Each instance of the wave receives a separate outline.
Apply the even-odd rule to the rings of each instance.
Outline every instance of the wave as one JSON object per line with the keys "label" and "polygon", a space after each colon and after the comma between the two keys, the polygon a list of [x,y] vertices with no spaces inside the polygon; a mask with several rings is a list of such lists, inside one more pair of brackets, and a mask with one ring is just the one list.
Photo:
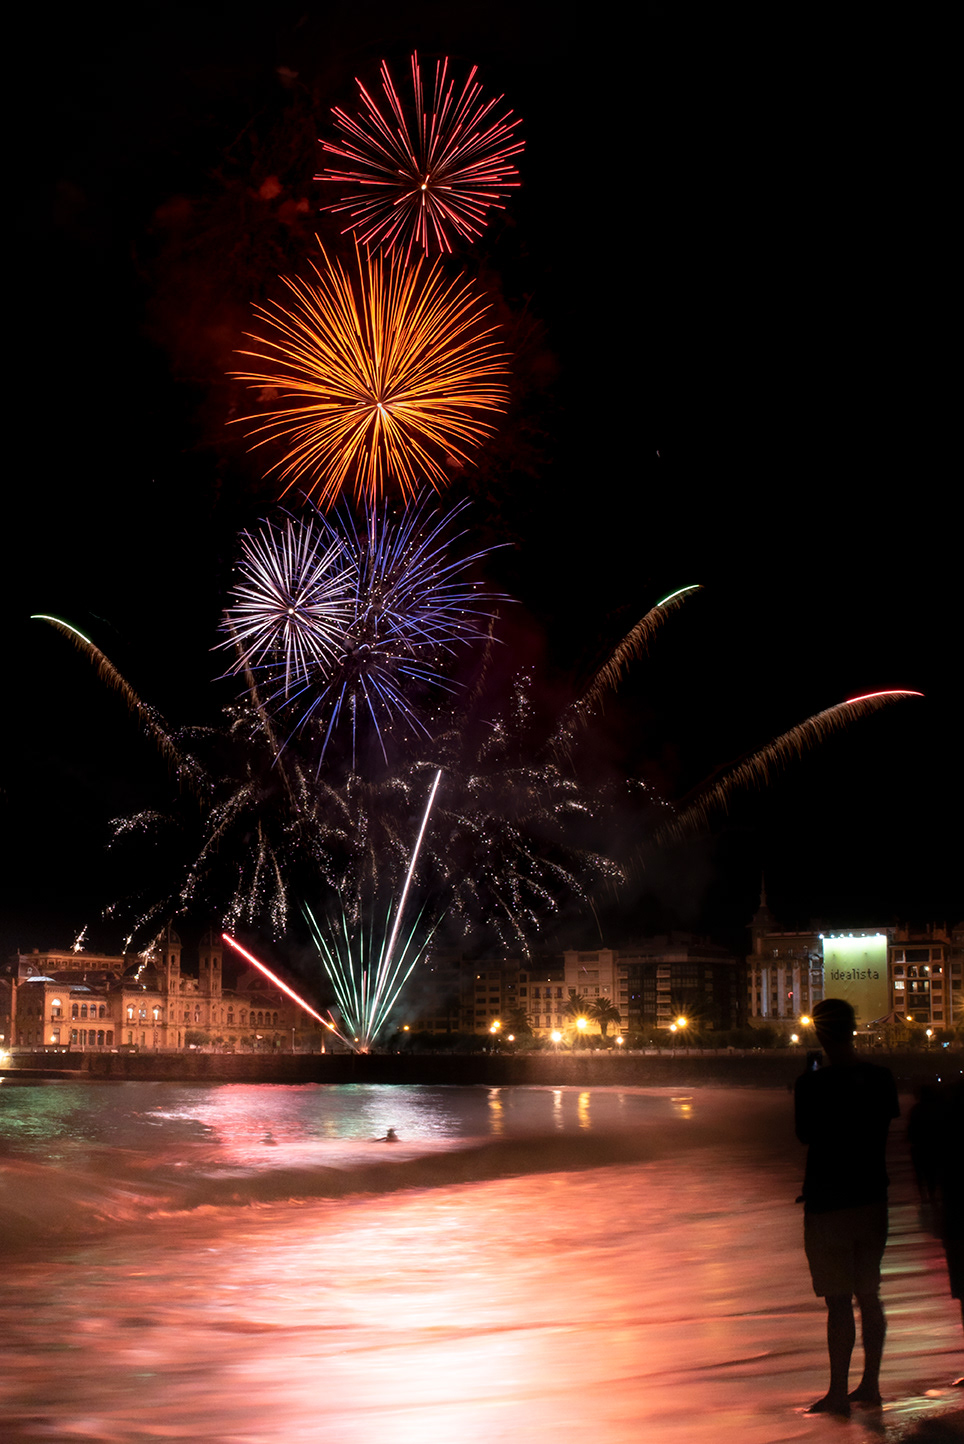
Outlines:
{"label": "wave", "polygon": [[0,1177],[0,1252],[17,1252],[55,1238],[80,1238],[163,1217],[213,1209],[231,1209],[299,1200],[343,1199],[351,1196],[467,1184],[524,1174],[563,1172],[650,1161],[685,1147],[716,1142],[714,1130],[690,1124],[681,1130],[644,1129],[527,1136],[481,1141],[432,1153],[404,1154],[404,1145],[372,1145],[373,1158],[340,1167],[323,1166],[205,1167],[168,1158],[151,1159],[121,1149],[105,1149],[78,1162],[43,1163],[7,1158]]}

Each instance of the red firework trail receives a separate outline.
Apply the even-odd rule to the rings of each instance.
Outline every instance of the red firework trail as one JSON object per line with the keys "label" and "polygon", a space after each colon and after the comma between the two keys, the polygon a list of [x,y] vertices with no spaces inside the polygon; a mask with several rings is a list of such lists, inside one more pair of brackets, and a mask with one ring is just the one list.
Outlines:
{"label": "red firework trail", "polygon": [[[282,980],[241,945],[231,936],[223,932],[221,936],[223,941],[259,970],[292,999],[307,1013],[340,1038],[342,1037],[334,1025],[319,1014],[302,998]],[[341,1040],[347,1042],[347,1038]]]}

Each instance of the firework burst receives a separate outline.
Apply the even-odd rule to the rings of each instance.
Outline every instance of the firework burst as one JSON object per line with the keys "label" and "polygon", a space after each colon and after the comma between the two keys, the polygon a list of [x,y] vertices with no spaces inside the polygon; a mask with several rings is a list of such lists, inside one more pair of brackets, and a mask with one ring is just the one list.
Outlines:
{"label": "firework burst", "polygon": [[353,758],[359,725],[366,721],[375,733],[383,757],[387,760],[386,729],[397,721],[411,734],[429,735],[413,702],[429,690],[455,690],[447,672],[459,648],[480,637],[493,616],[485,608],[496,596],[481,591],[465,578],[468,568],[487,554],[485,550],[452,559],[449,548],[462,534],[452,537],[450,524],[465,510],[465,502],[446,514],[437,513],[424,501],[409,506],[399,521],[393,521],[385,507],[370,511],[365,530],[351,530],[349,546],[356,559],[354,611],[337,664],[317,680],[316,693],[306,714],[323,722],[322,757],[334,730],[342,720],[350,726]]}
{"label": "firework burst", "polygon": [[234,647],[237,659],[230,670],[235,673],[247,668],[271,673],[285,698],[305,686],[313,669],[338,657],[345,628],[351,619],[354,564],[348,559],[344,543],[317,514],[304,520],[288,516],[280,526],[265,521],[259,534],[242,533],[240,540],[242,559],[222,626],[230,634],[221,647]]}
{"label": "firework burst", "polygon": [[334,107],[335,125],[345,139],[321,142],[324,152],[338,159],[315,179],[349,187],[343,199],[322,209],[348,216],[346,231],[353,231],[361,242],[400,250],[408,257],[415,248],[450,252],[455,235],[468,241],[480,234],[491,208],[502,209],[502,196],[520,183],[513,159],[525,146],[513,133],[520,122],[508,113],[497,115],[503,96],[485,102],[474,66],[459,94],[449,76],[447,59],[436,64],[432,95],[426,95],[417,54],[411,55],[413,106],[404,105],[384,61],[380,69],[387,110],[386,114],[359,79],[358,83],[363,110],[357,119]]}
{"label": "firework burst", "polygon": [[428,736],[417,705],[428,692],[454,690],[447,673],[460,648],[481,636],[493,617],[484,607],[496,598],[468,581],[466,573],[489,549],[453,558],[452,549],[465,533],[453,533],[453,524],[466,508],[465,502],[443,514],[434,510],[428,494],[393,519],[386,504],[367,509],[360,527],[346,511],[330,521],[310,505],[304,518],[288,518],[283,528],[267,524],[257,536],[242,535],[241,577],[221,627],[238,653],[232,672],[252,670],[265,685],[267,709],[278,711],[279,721],[320,740],[320,760],[343,724],[349,730],[353,760],[360,728],[371,729],[387,761],[386,733],[398,723],[409,734]]}
{"label": "firework burst", "polygon": [[248,416],[239,420],[260,422],[248,435],[260,437],[255,446],[281,440],[287,449],[275,467],[287,490],[298,481],[326,507],[348,486],[371,503],[396,485],[405,497],[413,496],[423,479],[438,491],[448,484],[446,465],[464,465],[493,428],[483,417],[505,410],[507,358],[484,321],[487,308],[462,280],[447,280],[439,266],[357,253],[357,278],[322,252],[322,266],[314,266],[316,283],[283,277],[295,300],[292,307],[256,308],[271,334],[252,337],[263,350],[241,352],[267,363],[268,371],[235,373],[273,398],[269,419]]}

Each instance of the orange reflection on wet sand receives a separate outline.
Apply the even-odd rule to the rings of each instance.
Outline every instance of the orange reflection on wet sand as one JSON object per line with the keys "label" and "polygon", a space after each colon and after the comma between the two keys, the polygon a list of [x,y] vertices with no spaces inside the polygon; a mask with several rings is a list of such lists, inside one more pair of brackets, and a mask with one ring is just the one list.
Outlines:
{"label": "orange reflection on wet sand", "polygon": [[894,1203],[883,1293],[891,1318],[883,1382],[889,1408],[864,1424],[805,1418],[801,1411],[824,1387],[823,1307],[812,1296],[800,1239],[800,1154],[789,1137],[785,1096],[696,1092],[686,1100],[716,1138],[697,1138],[690,1114],[678,1115],[663,1157],[644,1162],[454,1184],[385,1195],[198,1210],[9,1263],[2,1321],[12,1341],[0,1393],[3,1414],[23,1440],[188,1440],[214,1444],[381,1444],[488,1444],[546,1439],[613,1444],[779,1444],[785,1440],[897,1439],[923,1414],[949,1412],[956,1402],[946,1384],[959,1368],[960,1329],[937,1244],[919,1229],[900,1138],[894,1140]]}

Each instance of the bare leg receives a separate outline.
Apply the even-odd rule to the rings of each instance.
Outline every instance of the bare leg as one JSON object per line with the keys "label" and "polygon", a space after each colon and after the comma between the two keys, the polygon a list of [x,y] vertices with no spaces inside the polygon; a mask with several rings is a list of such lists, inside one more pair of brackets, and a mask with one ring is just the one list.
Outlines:
{"label": "bare leg", "polygon": [[886,1331],[886,1320],[879,1297],[875,1294],[857,1294],[861,1316],[862,1338],[865,1358],[863,1375],[860,1384],[849,1396],[851,1401],[875,1405],[880,1405],[879,1376]]}
{"label": "bare leg", "polygon": [[826,1297],[827,1310],[827,1339],[831,1374],[829,1392],[809,1408],[808,1413],[831,1413],[846,1416],[851,1412],[847,1391],[850,1362],[856,1334],[852,1303],[850,1295],[830,1295]]}

